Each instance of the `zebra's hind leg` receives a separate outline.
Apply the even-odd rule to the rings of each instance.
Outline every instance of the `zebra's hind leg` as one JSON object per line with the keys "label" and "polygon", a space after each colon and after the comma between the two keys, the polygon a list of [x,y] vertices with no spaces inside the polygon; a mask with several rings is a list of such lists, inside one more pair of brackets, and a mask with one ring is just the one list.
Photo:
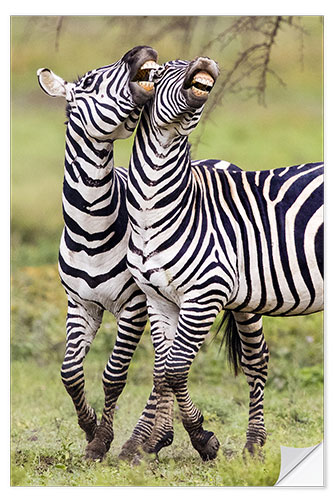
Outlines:
{"label": "zebra's hind leg", "polygon": [[215,459],[220,445],[218,440],[214,433],[203,428],[204,417],[200,410],[196,408],[189,395],[187,384],[187,380],[188,370],[183,369],[190,367],[185,365],[176,370],[171,366],[175,359],[179,360],[178,354],[176,357],[173,351],[168,359],[168,365],[166,368],[166,376],[169,386],[171,386],[176,396],[184,427],[188,433],[193,446],[199,454],[203,461],[207,461]]}
{"label": "zebra's hind leg", "polygon": [[61,370],[61,375],[63,383],[74,404],[78,418],[78,424],[85,433],[88,442],[93,440],[97,426],[97,419],[95,411],[87,402],[85,395],[84,388],[85,383],[84,379],[83,362],[102,320],[102,312],[96,317],[92,317],[83,306],[76,303],[69,299],[66,326],[67,335],[66,338],[66,347],[64,359]]}
{"label": "zebra's hind leg", "polygon": [[156,393],[156,412],[154,424],[150,435],[147,440],[143,444],[142,449],[145,453],[158,455],[161,449],[172,444],[174,435],[173,426],[173,419],[174,397],[172,390],[165,381],[154,377],[154,382]]}
{"label": "zebra's hind leg", "polygon": [[140,296],[136,295],[134,299],[127,305],[118,318],[118,332],[114,348],[103,373],[103,385],[105,396],[105,403],[100,424],[96,430],[94,438],[86,447],[86,459],[102,460],[109,449],[114,437],[113,426],[113,420],[116,403],[126,383],[128,368],[133,355],[144,330],[147,320],[145,297],[140,294]]}
{"label": "zebra's hind leg", "polygon": [[250,388],[249,417],[245,448],[252,456],[265,444],[267,434],[264,422],[264,411],[263,407],[264,393],[264,389],[267,377],[269,354],[268,348],[264,338],[262,324],[262,317],[256,314],[242,313],[233,313],[236,322],[241,344],[241,365]]}
{"label": "zebra's hind leg", "polygon": [[132,433],[131,437],[124,443],[119,458],[125,460],[130,460],[135,465],[140,463],[142,457],[142,453],[154,454],[157,456],[158,452],[163,448],[171,445],[173,441],[173,432],[172,419],[174,400],[173,392],[168,393],[168,399],[164,401],[164,407],[168,409],[167,415],[163,414],[162,420],[160,412],[156,418],[157,412],[161,410],[161,402],[153,386],[152,392],[147,402],[144,410]]}
{"label": "zebra's hind leg", "polygon": [[154,426],[156,413],[156,394],[154,386],[145,407],[145,408],[136,425],[129,439],[123,444],[119,457],[122,460],[130,460],[135,463],[139,463],[141,454],[141,450],[144,442],[148,440],[152,432]]}

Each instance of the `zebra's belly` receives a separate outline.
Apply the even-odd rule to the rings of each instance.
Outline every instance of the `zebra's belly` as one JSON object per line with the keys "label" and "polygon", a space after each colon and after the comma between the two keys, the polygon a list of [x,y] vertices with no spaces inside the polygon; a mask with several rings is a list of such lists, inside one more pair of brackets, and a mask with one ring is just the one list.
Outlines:
{"label": "zebra's belly", "polygon": [[324,302],[324,295],[323,284],[321,281],[311,292],[307,289],[301,289],[291,294],[290,290],[286,290],[282,294],[271,294],[267,296],[263,290],[258,287],[252,290],[252,293],[244,296],[245,288],[240,287],[239,292],[226,307],[227,309],[250,313],[258,313],[263,315],[282,316],[286,315],[291,316],[311,314],[323,310]]}
{"label": "zebra's belly", "polygon": [[126,302],[126,300],[133,292],[133,287],[137,288],[132,276],[126,266],[126,259],[116,260],[113,258],[107,259],[98,265],[94,259],[72,252],[65,249],[59,254],[59,273],[66,292],[77,300],[83,303],[92,303],[117,315]]}

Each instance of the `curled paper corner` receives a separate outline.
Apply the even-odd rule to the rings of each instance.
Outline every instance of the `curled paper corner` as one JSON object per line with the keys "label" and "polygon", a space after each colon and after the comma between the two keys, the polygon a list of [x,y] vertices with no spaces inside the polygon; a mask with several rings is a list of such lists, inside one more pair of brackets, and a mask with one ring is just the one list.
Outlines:
{"label": "curled paper corner", "polygon": [[314,446],[305,448],[297,448],[281,446],[281,457],[280,474],[275,486],[324,486],[323,477],[323,443],[320,443]]}

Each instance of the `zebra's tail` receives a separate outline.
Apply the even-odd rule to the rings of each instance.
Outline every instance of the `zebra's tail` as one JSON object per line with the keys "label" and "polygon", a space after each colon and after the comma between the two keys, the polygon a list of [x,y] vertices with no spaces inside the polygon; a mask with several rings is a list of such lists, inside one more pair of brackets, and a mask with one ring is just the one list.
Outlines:
{"label": "zebra's tail", "polygon": [[234,316],[231,311],[225,310],[223,316],[219,329],[219,330],[224,327],[224,334],[221,343],[220,349],[222,348],[223,344],[225,344],[228,360],[230,365],[233,369],[235,375],[236,377],[241,367],[241,360],[242,354],[241,347],[241,343],[236,323]]}

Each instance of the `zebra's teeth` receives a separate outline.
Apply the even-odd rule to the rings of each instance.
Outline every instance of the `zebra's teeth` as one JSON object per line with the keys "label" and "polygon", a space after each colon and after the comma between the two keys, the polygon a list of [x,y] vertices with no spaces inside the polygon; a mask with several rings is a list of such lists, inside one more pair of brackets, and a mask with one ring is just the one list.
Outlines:
{"label": "zebra's teeth", "polygon": [[158,69],[159,67],[159,66],[155,61],[151,60],[147,61],[140,67],[140,70],[147,69]]}
{"label": "zebra's teeth", "polygon": [[207,91],[202,90],[195,87],[192,87],[192,92],[198,97],[200,97],[205,96],[209,94],[209,92]]}
{"label": "zebra's teeth", "polygon": [[150,91],[154,89],[154,84],[153,82],[141,81],[137,81],[138,85],[145,89],[146,91]]}
{"label": "zebra's teeth", "polygon": [[152,71],[160,67],[159,66],[156,62],[152,60],[148,60],[143,64],[137,72],[133,80],[131,81],[135,82],[147,91],[151,91],[154,87],[153,83],[151,81]]}
{"label": "zebra's teeth", "polygon": [[198,72],[193,76],[191,84],[191,88],[193,93],[196,97],[206,97],[212,89],[215,83],[213,78],[210,74],[203,70]]}
{"label": "zebra's teeth", "polygon": [[206,86],[213,87],[214,83],[214,80],[211,75],[204,71],[200,71],[193,77],[192,84],[199,83]]}

